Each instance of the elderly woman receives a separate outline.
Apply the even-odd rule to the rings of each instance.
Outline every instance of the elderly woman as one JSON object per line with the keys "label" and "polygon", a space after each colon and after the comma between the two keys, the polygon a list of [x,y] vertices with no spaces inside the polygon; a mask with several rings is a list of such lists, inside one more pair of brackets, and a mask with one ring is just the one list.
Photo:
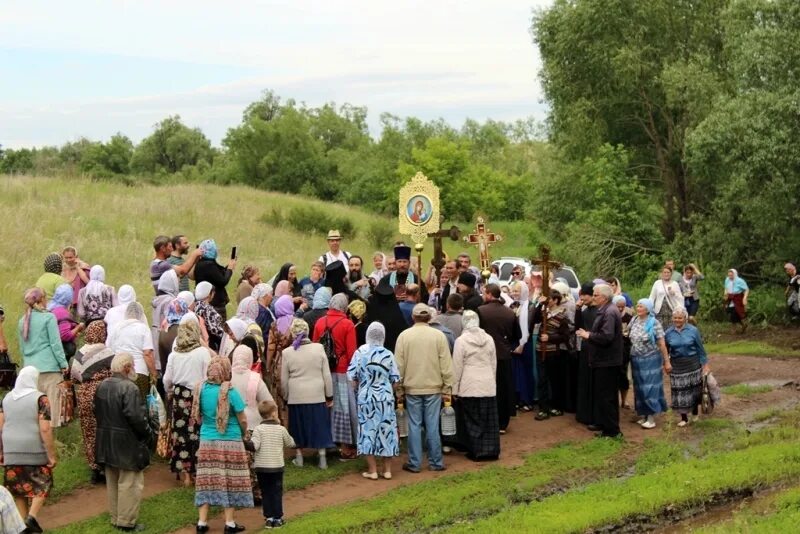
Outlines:
{"label": "elderly woman", "polygon": [[255,266],[251,265],[247,265],[242,269],[242,273],[237,288],[237,304],[241,302],[244,298],[251,296],[253,288],[258,284],[261,283],[261,275],[260,270]]}
{"label": "elderly woman", "polygon": [[94,402],[97,389],[102,381],[112,375],[111,368],[114,352],[106,346],[106,324],[101,321],[94,321],[88,326],[84,337],[85,345],[78,350],[73,359],[70,372],[73,380],[80,385],[77,394],[77,413],[80,419],[80,423],[84,449],[88,464],[92,472],[90,481],[94,484],[105,480],[104,470],[95,462],[95,444],[97,424],[94,411]]}
{"label": "elderly woman", "polygon": [[219,355],[230,358],[235,347],[244,339],[248,332],[248,327],[247,323],[239,318],[235,317],[227,321],[226,321],[224,326],[225,330],[220,346]]}
{"label": "elderly woman", "polygon": [[263,342],[265,347],[267,346],[270,327],[275,318],[270,306],[273,299],[273,289],[271,285],[264,283],[260,283],[254,287],[251,295],[256,301],[258,305],[258,312],[255,321],[261,330]]}
{"label": "elderly woman", "polygon": [[336,364],[332,371],[334,394],[332,414],[332,429],[334,441],[340,445],[341,458],[347,460],[357,458],[357,451],[356,447],[358,432],[358,424],[355,395],[346,375],[351,359],[357,348],[356,341],[355,326],[345,313],[348,305],[347,296],[343,293],[337,293],[331,300],[330,307],[325,317],[317,321],[312,337],[315,342],[319,341],[328,329],[332,337]]}
{"label": "elderly woman", "polygon": [[39,288],[28,289],[25,294],[24,301],[26,305],[26,310],[18,325],[18,337],[24,366],[34,366],[38,371],[38,389],[46,395],[50,401],[51,411],[53,415],[52,424],[55,428],[60,426],[60,407],[59,384],[63,379],[62,375],[68,367],[55,316],[45,310],[46,298],[44,291]]}
{"label": "elderly woman", "polygon": [[158,345],[158,351],[160,359],[160,368],[163,372],[166,368],[168,358],[173,349],[173,345],[177,337],[178,329],[180,321],[189,311],[189,307],[186,301],[179,297],[172,300],[166,311],[166,315],[163,320],[159,330]]}
{"label": "elderly woman", "polygon": [[673,271],[670,267],[666,266],[661,270],[660,278],[654,282],[649,298],[653,303],[655,316],[665,330],[670,326],[672,318],[672,312],[678,308],[683,306],[683,297],[678,283],[672,280]]}
{"label": "elderly woman", "polygon": [[319,453],[319,469],[327,469],[326,449],[335,446],[332,438],[330,408],[332,404],[333,390],[330,368],[322,345],[310,342],[308,325],[301,319],[294,319],[291,329],[293,343],[283,351],[283,359],[281,383],[281,394],[288,407],[289,430],[297,446],[296,457],[292,462],[297,466],[303,467],[303,449],[315,449]]}
{"label": "elderly woman", "polygon": [[739,324],[741,333],[745,332],[748,326],[747,319],[747,303],[749,292],[749,288],[745,280],[739,277],[737,269],[729,269],[724,284],[724,298],[725,304],[734,332],[737,324]]}
{"label": "elderly woman", "polygon": [[533,380],[534,375],[533,368],[533,360],[531,352],[526,352],[525,348],[530,334],[529,323],[529,302],[528,298],[529,292],[527,285],[517,279],[509,284],[509,295],[511,299],[509,306],[516,314],[522,335],[517,345],[513,350],[512,369],[515,386],[517,408],[525,412],[531,411],[534,403]]}
{"label": "elderly woman", "polygon": [[135,382],[143,399],[148,395],[151,383],[155,384],[157,377],[156,361],[154,354],[154,346],[151,333],[148,329],[143,307],[137,302],[133,302],[127,307],[125,320],[121,322],[108,342],[109,347],[116,355],[123,352],[132,354],[136,376]]}
{"label": "elderly woman", "polygon": [[562,304],[563,296],[558,291],[551,291],[550,297],[540,297],[539,303],[535,309],[533,323],[539,324],[538,337],[539,344],[536,348],[538,379],[537,385],[539,406],[539,411],[534,418],[540,421],[548,419],[552,416],[562,416],[568,402],[568,392],[569,384],[567,347],[570,341],[570,326],[564,305]]}
{"label": "elderly woman", "polygon": [[367,311],[365,302],[361,300],[354,300],[347,306],[347,315],[354,324],[356,335],[356,345],[360,346],[366,343],[366,334],[369,325],[366,321],[366,311]]}
{"label": "elderly woman", "polygon": [[302,319],[307,322],[310,331],[313,332],[317,320],[325,316],[328,310],[332,296],[332,290],[328,287],[321,287],[315,291],[312,302],[312,308],[303,313]]}
{"label": "elderly woman", "polygon": [[347,375],[357,392],[357,404],[359,428],[357,449],[359,454],[366,456],[368,471],[361,474],[366,478],[374,480],[378,479],[376,457],[383,458],[382,476],[386,479],[392,478],[392,458],[399,455],[399,442],[393,388],[400,378],[393,353],[384,347],[385,329],[381,323],[373,322],[367,330],[365,343],[355,353],[349,364]]}
{"label": "elderly woman", "polygon": [[118,304],[117,296],[115,290],[112,286],[105,284],[105,271],[103,267],[99,265],[95,265],[90,270],[89,281],[87,285],[81,289],[78,296],[77,309],[78,316],[87,326],[91,321],[103,320],[107,312],[112,308]]}
{"label": "elderly woman", "polygon": [[698,415],[698,407],[702,398],[702,377],[709,372],[708,360],[699,332],[696,327],[688,323],[688,314],[684,307],[680,307],[673,312],[673,325],[665,332],[665,341],[670,359],[670,379],[672,403],[672,409],[681,415],[681,419],[677,426],[683,427],[689,424],[688,416],[690,412],[694,415]]}
{"label": "elderly woman", "polygon": [[197,454],[195,493],[195,504],[199,509],[197,532],[208,532],[207,522],[210,506],[220,506],[224,508],[225,532],[238,532],[245,529],[234,522],[234,509],[254,507],[248,463],[248,457],[243,440],[247,423],[244,400],[236,389],[231,386],[231,366],[228,358],[214,357],[208,365],[207,379],[198,386],[193,396],[192,417],[201,422],[199,448]]}
{"label": "elderly woman", "polygon": [[167,359],[163,380],[171,409],[171,437],[172,449],[170,459],[170,470],[183,480],[184,486],[191,486],[191,478],[195,472],[198,441],[198,425],[192,418],[192,409],[195,387],[206,377],[208,366],[213,355],[212,351],[202,345],[200,330],[197,321],[186,321],[178,326],[174,347]]}
{"label": "elderly woman", "polygon": [[659,321],[656,320],[653,310],[653,303],[648,299],[639,299],[636,308],[636,316],[629,322],[628,335],[631,344],[630,353],[634,387],[635,406],[636,412],[641,418],[638,422],[644,429],[656,428],[654,416],[666,411],[667,407],[663,387],[663,373],[671,372],[671,365],[665,343],[665,333]]}
{"label": "elderly woman", "polygon": [[275,303],[275,311],[276,319],[271,325],[269,335],[265,370],[266,374],[265,380],[278,406],[282,420],[286,410],[285,404],[281,395],[281,376],[282,352],[292,343],[293,337],[291,333],[291,328],[294,317],[294,305],[290,295],[282,295]]}
{"label": "elderly woman", "polygon": [[47,305],[47,309],[55,316],[58,326],[60,338],[64,349],[65,357],[68,359],[74,356],[77,349],[76,342],[79,335],[85,328],[85,324],[76,322],[73,318],[69,310],[72,300],[73,290],[70,284],[61,284],[56,290],[52,298]]}
{"label": "elderly woman", "polygon": [[157,284],[157,296],[153,299],[151,304],[153,309],[151,327],[152,341],[154,349],[154,356],[158,370],[163,371],[162,362],[162,357],[165,362],[170,350],[168,349],[166,354],[161,355],[159,349],[160,333],[170,307],[179,294],[179,279],[173,268],[162,274]]}
{"label": "elderly woman", "polygon": [[496,399],[496,372],[497,362],[495,345],[492,337],[479,327],[479,318],[475,312],[466,310],[462,318],[463,329],[462,334],[456,340],[453,355],[453,396],[458,397],[461,427],[459,434],[467,450],[467,457],[473,461],[488,460],[496,460],[500,454],[499,423]]}
{"label": "elderly woman", "polygon": [[[626,297],[620,294],[616,294],[612,299],[612,303],[616,306],[620,313],[622,327],[623,341],[623,361],[620,370],[619,386],[620,398],[620,406],[626,409],[630,408],[627,399],[630,388],[630,374],[631,344],[629,336],[629,327],[633,317],[633,312],[627,305],[627,301]],[[614,286],[609,284],[614,290]]]}
{"label": "elderly woman", "polygon": [[244,337],[240,342],[245,344],[253,350],[253,370],[261,373],[262,365],[261,363],[265,356],[265,348],[263,332],[257,322],[260,306],[255,298],[251,296],[242,300],[237,309],[236,317],[244,321],[247,326],[247,332]]}
{"label": "elderly woman", "polygon": [[197,284],[195,291],[195,313],[205,326],[208,337],[209,348],[215,351],[219,351],[221,341],[225,333],[224,326],[224,321],[217,311],[209,304],[214,295],[214,289],[210,282],[205,281]]}
{"label": "elderly woman", "polygon": [[48,495],[53,483],[53,470],[57,462],[55,441],[52,428],[50,407],[47,396],[37,388],[40,373],[34,366],[26,366],[20,371],[13,390],[5,396],[0,407],[0,439],[3,462],[5,469],[5,486],[13,495],[19,512],[25,519],[27,532],[43,532],[36,519]]}
{"label": "elderly woman", "polygon": [[109,310],[104,317],[104,321],[106,325],[107,338],[110,338],[119,323],[125,319],[125,314],[128,304],[136,301],[137,297],[135,290],[132,286],[126,284],[119,287],[118,296],[118,304]]}

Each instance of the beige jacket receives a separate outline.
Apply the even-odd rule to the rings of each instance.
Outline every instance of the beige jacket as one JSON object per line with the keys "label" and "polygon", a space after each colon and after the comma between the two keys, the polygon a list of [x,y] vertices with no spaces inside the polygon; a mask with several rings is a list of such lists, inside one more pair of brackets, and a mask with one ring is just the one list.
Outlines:
{"label": "beige jacket", "polygon": [[493,338],[480,328],[471,328],[463,331],[462,335],[456,339],[453,356],[453,373],[454,377],[453,394],[462,397],[496,397],[496,371],[497,365],[496,350]]}
{"label": "beige jacket", "polygon": [[290,346],[283,350],[282,356],[281,377],[282,396],[290,404],[315,404],[325,402],[326,398],[332,398],[333,394],[332,380],[328,361],[323,346],[318,343],[308,343],[299,346],[296,350]]}
{"label": "beige jacket", "polygon": [[425,323],[415,323],[412,327],[407,329],[400,334],[396,342],[395,353],[396,362],[401,376],[401,380],[398,390],[399,394],[417,395],[450,394],[453,381],[452,363],[447,339],[443,333]]}

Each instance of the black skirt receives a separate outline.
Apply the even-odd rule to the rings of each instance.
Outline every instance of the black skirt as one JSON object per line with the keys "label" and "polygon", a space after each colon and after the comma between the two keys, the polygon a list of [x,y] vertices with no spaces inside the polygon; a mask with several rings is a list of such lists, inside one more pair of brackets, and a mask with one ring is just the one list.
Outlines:
{"label": "black skirt", "polygon": [[461,427],[458,432],[460,440],[466,449],[468,458],[475,461],[486,460],[495,460],[499,458],[500,450],[499,424],[496,397],[460,397],[459,402],[460,418]]}

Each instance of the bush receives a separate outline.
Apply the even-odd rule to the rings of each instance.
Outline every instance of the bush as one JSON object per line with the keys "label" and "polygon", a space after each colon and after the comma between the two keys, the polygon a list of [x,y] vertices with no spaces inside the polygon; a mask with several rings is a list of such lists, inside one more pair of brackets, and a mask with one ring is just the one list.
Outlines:
{"label": "bush", "polygon": [[381,220],[377,220],[370,224],[366,232],[366,236],[370,243],[376,248],[380,249],[391,244],[395,235],[395,227],[390,223]]}
{"label": "bush", "polygon": [[344,238],[353,239],[356,234],[354,225],[350,219],[346,217],[338,217],[327,214],[312,206],[297,206],[288,210],[288,214],[285,215],[282,220],[300,232],[313,232],[326,234],[330,229],[338,229]]}

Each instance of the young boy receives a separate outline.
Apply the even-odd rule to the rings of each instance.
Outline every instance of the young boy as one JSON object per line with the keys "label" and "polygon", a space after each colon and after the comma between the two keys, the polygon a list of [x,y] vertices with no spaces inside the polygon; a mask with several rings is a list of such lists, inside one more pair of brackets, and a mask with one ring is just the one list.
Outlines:
{"label": "young boy", "polygon": [[254,465],[262,496],[262,507],[267,529],[276,528],[283,525],[282,493],[284,465],[284,447],[295,448],[295,442],[286,429],[280,424],[277,404],[269,399],[258,404],[259,413],[263,420],[254,430],[251,439],[255,449]]}

